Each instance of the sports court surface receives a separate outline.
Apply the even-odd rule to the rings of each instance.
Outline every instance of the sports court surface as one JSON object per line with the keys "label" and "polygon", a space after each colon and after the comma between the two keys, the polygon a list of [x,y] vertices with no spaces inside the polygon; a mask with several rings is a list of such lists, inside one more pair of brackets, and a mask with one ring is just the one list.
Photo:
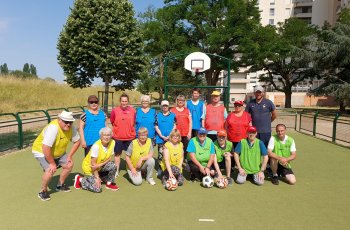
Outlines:
{"label": "sports court surface", "polygon": [[0,182],[1,186],[0,195],[0,229],[192,229],[255,229],[350,229],[350,178],[348,173],[350,164],[350,149],[341,147],[294,131],[291,135],[295,138],[298,156],[293,165],[297,180],[297,184],[293,187],[282,182],[277,186],[266,180],[263,186],[259,187],[248,181],[243,185],[235,185],[222,190],[216,187],[208,189],[202,188],[199,182],[185,182],[184,186],[173,192],[166,191],[161,185],[160,180],[156,180],[157,184],[153,187],[145,183],[138,187],[131,185],[126,178],[124,169],[117,180],[120,190],[116,192],[104,189],[100,195],[81,190],[75,190],[73,186],[73,180],[75,173],[81,172],[82,150],[75,154],[75,166],[73,172],[66,182],[73,191],[69,193],[57,193],[53,191],[58,178],[56,174],[50,186],[52,192],[50,201],[44,202],[38,199],[37,194],[40,187],[41,172],[40,167],[28,149],[0,157]]}

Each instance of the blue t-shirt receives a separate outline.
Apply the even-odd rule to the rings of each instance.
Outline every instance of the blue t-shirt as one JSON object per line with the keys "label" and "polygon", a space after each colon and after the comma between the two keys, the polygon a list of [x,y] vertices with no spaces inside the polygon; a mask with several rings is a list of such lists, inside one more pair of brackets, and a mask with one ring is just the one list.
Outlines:
{"label": "blue t-shirt", "polygon": [[[195,153],[196,151],[194,140],[194,138],[192,138],[189,142],[187,148],[186,152],[187,151],[189,153]],[[212,141],[210,148],[210,154],[215,154],[215,149],[214,144]],[[202,146],[204,146],[208,138],[209,137],[207,137]]]}
{"label": "blue t-shirt", "polygon": [[192,129],[194,130],[198,130],[200,129],[202,125],[201,125],[203,110],[204,102],[200,100],[199,100],[197,105],[194,105],[192,101],[193,100],[188,100],[187,103],[186,107],[189,109],[192,117]]}
{"label": "blue t-shirt", "polygon": [[98,111],[98,114],[92,114],[89,110],[85,110],[85,115],[80,118],[85,122],[84,131],[84,136],[86,143],[87,146],[93,145],[96,141],[100,139],[99,133],[100,129],[104,128],[105,126],[105,119],[106,121],[105,113],[101,110]]}
{"label": "blue t-shirt", "polygon": [[252,118],[252,125],[256,127],[258,133],[271,133],[271,112],[275,110],[275,106],[274,106],[273,102],[267,99],[263,98],[261,102],[259,103],[256,102],[256,98],[252,100],[247,104],[246,111],[250,113]]}
{"label": "blue t-shirt", "polygon": [[[261,154],[262,156],[266,156],[268,152],[267,153],[267,149],[262,141],[259,142],[259,143]],[[240,156],[241,150],[241,142],[239,142],[236,147],[234,152],[238,153]],[[248,144],[251,148],[252,147],[251,143],[249,141],[247,137],[247,140]],[[256,143],[255,141],[254,144]]]}
{"label": "blue t-shirt", "polygon": [[[155,125],[157,125],[163,136],[169,136],[173,128],[176,121],[175,114],[171,112],[170,111],[168,115],[165,115],[161,112],[159,112],[156,117],[156,121]],[[156,144],[163,144],[164,142],[164,141],[156,132]]]}
{"label": "blue t-shirt", "polygon": [[139,128],[143,127],[147,128],[148,132],[148,137],[152,139],[155,137],[155,127],[154,127],[156,119],[156,111],[154,108],[150,108],[150,110],[146,113],[143,112],[141,108],[138,108],[136,112],[136,136],[138,136],[138,132]]}

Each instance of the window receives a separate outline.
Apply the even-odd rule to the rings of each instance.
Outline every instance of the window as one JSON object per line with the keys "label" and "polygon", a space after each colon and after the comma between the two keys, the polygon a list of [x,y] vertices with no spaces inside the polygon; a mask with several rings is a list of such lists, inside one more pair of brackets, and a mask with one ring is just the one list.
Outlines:
{"label": "window", "polygon": [[274,19],[269,19],[269,25],[274,25]]}
{"label": "window", "polygon": [[275,9],[274,8],[270,8],[269,13],[270,16],[274,16],[275,14]]}
{"label": "window", "polygon": [[291,9],[289,8],[284,9],[286,10],[286,14],[288,17],[291,16]]}
{"label": "window", "polygon": [[275,5],[275,0],[270,0],[270,5]]}

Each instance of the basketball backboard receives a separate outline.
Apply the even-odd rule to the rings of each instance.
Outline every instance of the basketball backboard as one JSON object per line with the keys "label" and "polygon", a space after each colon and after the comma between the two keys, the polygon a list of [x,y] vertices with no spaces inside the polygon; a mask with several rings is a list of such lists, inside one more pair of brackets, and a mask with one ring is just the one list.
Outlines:
{"label": "basketball backboard", "polygon": [[184,63],[184,68],[192,72],[197,72],[195,73],[206,71],[204,70],[210,69],[211,64],[211,60],[207,54],[200,52],[193,52],[186,57]]}

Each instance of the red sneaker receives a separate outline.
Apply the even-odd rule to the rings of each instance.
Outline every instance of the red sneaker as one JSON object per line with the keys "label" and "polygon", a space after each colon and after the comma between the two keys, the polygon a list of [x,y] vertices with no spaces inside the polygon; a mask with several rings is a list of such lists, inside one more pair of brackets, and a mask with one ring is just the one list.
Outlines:
{"label": "red sneaker", "polygon": [[111,189],[109,190],[115,191],[119,190],[119,187],[114,183],[107,184],[109,183],[107,183],[105,187],[107,189]]}
{"label": "red sneaker", "polygon": [[74,185],[75,189],[81,189],[82,188],[80,180],[81,176],[78,174],[76,174],[74,181]]}

